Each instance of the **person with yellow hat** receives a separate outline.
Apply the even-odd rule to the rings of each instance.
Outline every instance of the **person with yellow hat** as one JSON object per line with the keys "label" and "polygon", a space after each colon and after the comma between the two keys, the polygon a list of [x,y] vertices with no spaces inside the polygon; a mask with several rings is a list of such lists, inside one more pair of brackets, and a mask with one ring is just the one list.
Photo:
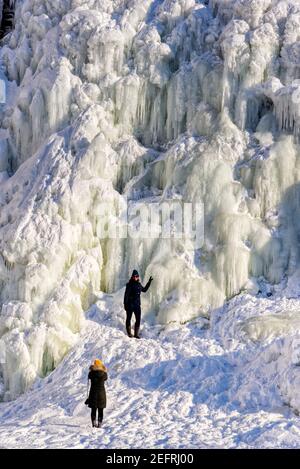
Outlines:
{"label": "person with yellow hat", "polygon": [[[100,428],[102,424],[103,418],[103,410],[106,406],[106,394],[104,382],[107,380],[107,369],[104,364],[100,359],[95,359],[93,364],[91,365],[88,377],[87,379],[91,381],[91,385],[88,398],[86,403],[91,410],[91,418],[93,427]],[[98,411],[98,425],[96,422],[97,409]]]}

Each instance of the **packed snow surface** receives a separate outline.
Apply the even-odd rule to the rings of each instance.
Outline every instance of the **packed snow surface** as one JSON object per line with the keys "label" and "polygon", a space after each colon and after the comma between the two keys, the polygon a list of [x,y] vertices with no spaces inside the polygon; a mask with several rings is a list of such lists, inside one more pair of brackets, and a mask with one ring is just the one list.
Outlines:
{"label": "packed snow surface", "polygon": [[[72,348],[74,353],[82,347],[86,324],[84,312],[95,302],[95,292],[115,293],[118,300],[109,315],[121,308],[123,287],[133,267],[139,269],[143,280],[152,274],[155,279],[142,307],[149,321],[158,325],[180,323],[215,314],[227,300],[244,291],[252,295],[274,293],[274,285],[280,285],[288,301],[291,283],[299,268],[300,198],[300,114],[300,2],[296,0],[64,0],[15,0],[15,29],[2,40],[0,55],[1,75],[7,91],[6,103],[0,105],[0,395],[4,401],[15,398],[54,369]],[[195,252],[187,239],[137,238],[100,238],[102,223],[114,228],[126,203],[134,207],[143,202],[161,205],[170,200],[205,204],[205,240]],[[229,330],[246,334],[255,342],[286,335],[279,356],[274,352],[279,367],[289,363],[293,347],[291,334],[299,329],[299,309],[279,303],[280,311],[271,309],[267,317],[245,317],[237,330],[236,315],[223,316]],[[288,402],[298,408],[298,399],[292,392],[296,377],[287,365],[285,394]],[[210,361],[202,366],[229,367],[226,376],[233,376],[227,357],[224,361]],[[113,347],[109,325],[94,326]],[[164,346],[154,334],[150,340],[164,357]],[[198,355],[204,354],[205,337],[200,336]],[[110,207],[107,219],[100,210],[104,202]],[[118,346],[119,354],[126,350],[124,337]],[[178,345],[173,340],[170,348],[175,357]],[[41,389],[53,389],[46,379]],[[61,365],[53,376],[63,376]],[[72,363],[63,362],[72,375]],[[186,325],[178,335],[185,334]]]}
{"label": "packed snow surface", "polygon": [[[32,389],[14,401],[0,405],[0,447],[9,448],[237,448],[298,448],[300,440],[300,420],[295,411],[300,409],[299,389],[300,379],[300,334],[294,334],[288,338],[265,336],[263,344],[252,340],[243,332],[244,324],[258,315],[267,322],[270,312],[275,319],[285,310],[293,312],[299,311],[300,300],[254,298],[248,294],[242,295],[213,315],[211,329],[207,319],[199,318],[185,325],[151,326],[147,324],[143,327],[141,340],[129,339],[124,333],[124,312],[115,308],[114,300],[111,296],[99,294],[99,299],[87,313],[87,320],[76,345],[55,370],[45,378],[36,381]],[[91,429],[90,410],[84,404],[87,393],[87,377],[89,365],[95,357],[101,357],[109,369],[106,385],[108,405],[104,412],[104,422],[102,429]],[[227,325],[236,324],[236,331]],[[111,315],[113,307],[116,314]]]}

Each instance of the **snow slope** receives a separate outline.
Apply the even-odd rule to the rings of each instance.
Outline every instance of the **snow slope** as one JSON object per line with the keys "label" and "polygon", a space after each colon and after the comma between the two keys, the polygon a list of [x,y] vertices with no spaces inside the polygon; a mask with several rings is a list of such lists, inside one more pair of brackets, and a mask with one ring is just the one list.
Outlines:
{"label": "snow slope", "polygon": [[[13,402],[0,404],[0,446],[7,448],[227,448],[298,448],[300,440],[300,421],[294,411],[300,412],[299,386],[300,374],[300,335],[293,333],[289,338],[265,336],[263,341],[252,341],[242,328],[246,320],[258,318],[267,320],[271,311],[273,319],[285,309],[291,312],[299,310],[299,299],[269,298],[256,298],[243,294],[214,315],[210,329],[206,319],[197,319],[184,325],[152,326],[144,324],[142,340],[130,339],[124,334],[124,312],[115,308],[115,298],[99,293],[99,299],[87,312],[87,320],[76,345],[50,375],[35,382],[33,388]],[[86,396],[86,382],[89,363],[96,357],[101,357],[109,368],[109,378],[106,385],[108,400],[103,429],[91,429],[89,410],[83,403]],[[240,332],[233,331],[228,325],[235,326]],[[114,308],[116,312],[113,317],[110,311]]]}

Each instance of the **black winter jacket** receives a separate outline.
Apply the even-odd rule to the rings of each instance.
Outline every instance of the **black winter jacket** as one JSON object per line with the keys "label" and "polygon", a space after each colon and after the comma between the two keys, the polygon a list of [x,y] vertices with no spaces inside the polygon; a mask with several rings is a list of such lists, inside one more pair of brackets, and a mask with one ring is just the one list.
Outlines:
{"label": "black winter jacket", "polygon": [[151,282],[150,278],[149,280],[145,286],[144,288],[141,283],[132,279],[130,279],[126,286],[124,297],[124,307],[126,311],[130,310],[134,310],[134,308],[139,308],[141,304],[140,298],[141,292],[146,292],[150,286]]}
{"label": "black winter jacket", "polygon": [[88,406],[91,408],[106,408],[106,393],[104,383],[107,379],[107,373],[101,369],[96,368],[92,366],[89,373],[88,378],[91,382],[91,386],[88,399]]}

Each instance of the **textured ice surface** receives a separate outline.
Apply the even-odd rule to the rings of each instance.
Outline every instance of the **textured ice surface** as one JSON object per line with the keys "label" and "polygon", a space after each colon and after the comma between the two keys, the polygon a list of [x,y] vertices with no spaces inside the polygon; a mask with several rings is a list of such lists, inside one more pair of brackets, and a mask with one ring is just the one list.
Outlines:
{"label": "textured ice surface", "polygon": [[[7,89],[7,105],[1,105],[0,164],[0,265],[1,337],[7,354],[0,372],[6,399],[14,397],[40,376],[54,368],[77,339],[84,318],[83,311],[92,303],[94,290],[112,293],[122,288],[132,268],[138,267],[144,280],[151,274],[155,279],[143,309],[163,323],[174,321],[183,322],[200,315],[208,315],[227,299],[248,288],[250,278],[263,278],[273,284],[294,273],[299,263],[299,182],[300,178],[299,137],[299,38],[300,5],[299,1],[243,0],[236,1],[152,0],[47,0],[16,1],[15,30],[3,40],[0,56]],[[119,206],[127,199],[133,204],[145,199],[160,203],[173,198],[193,202],[203,201],[205,209],[205,243],[195,254],[182,239],[172,244],[155,239],[100,240],[97,228],[102,221],[98,204],[107,201],[112,205],[110,224],[115,224]]]}

